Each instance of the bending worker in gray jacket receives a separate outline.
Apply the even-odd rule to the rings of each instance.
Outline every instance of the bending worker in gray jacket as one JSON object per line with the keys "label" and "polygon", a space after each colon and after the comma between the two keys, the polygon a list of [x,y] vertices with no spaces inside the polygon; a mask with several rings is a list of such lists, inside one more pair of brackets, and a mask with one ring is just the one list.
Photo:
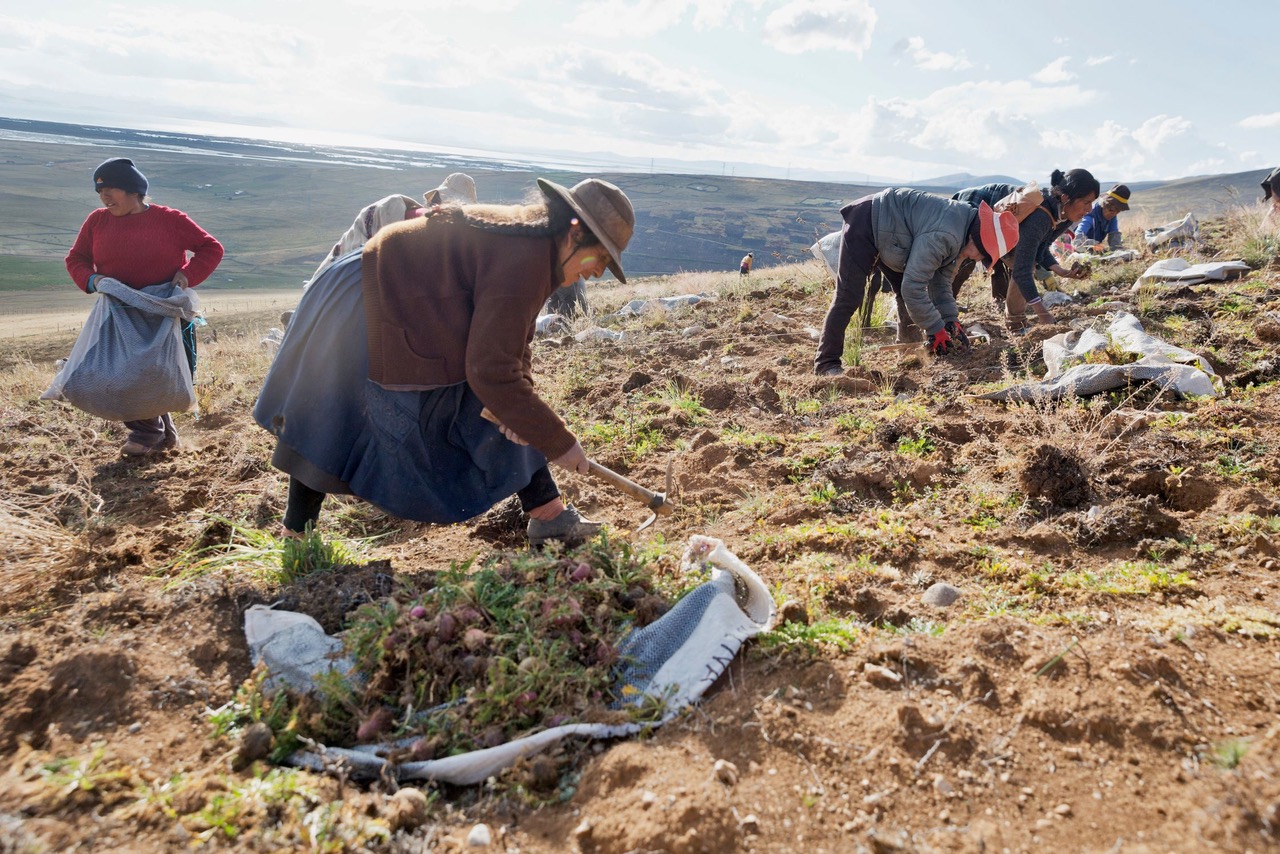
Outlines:
{"label": "bending worker in gray jacket", "polygon": [[875,269],[881,269],[897,294],[899,317],[899,342],[919,341],[917,327],[924,330],[930,351],[943,356],[955,347],[966,348],[969,341],[958,321],[958,310],[951,286],[959,261],[980,258],[987,268],[1014,248],[1018,240],[1018,223],[1011,212],[996,213],[984,202],[978,208],[913,189],[890,188],[851,203],[842,209],[843,223],[834,297],[825,319],[815,363],[815,373],[828,376],[840,374],[846,328],[861,306],[863,326],[868,325],[875,294],[865,294],[867,279]]}

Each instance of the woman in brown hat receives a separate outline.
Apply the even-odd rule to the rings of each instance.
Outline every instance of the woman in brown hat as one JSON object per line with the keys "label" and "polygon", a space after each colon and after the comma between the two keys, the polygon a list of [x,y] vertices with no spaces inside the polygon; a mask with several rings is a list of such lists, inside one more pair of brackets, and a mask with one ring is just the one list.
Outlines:
{"label": "woman in brown hat", "polygon": [[[608,182],[590,178],[569,189],[539,178],[537,201],[520,205],[444,205],[376,232],[361,254],[346,254],[306,290],[254,409],[255,420],[278,439],[272,463],[290,475],[288,506],[282,521],[286,532],[298,533],[316,522],[326,493],[354,494],[401,518],[444,524],[467,520],[515,493],[529,515],[529,542],[582,541],[600,527],[563,502],[546,462],[586,474],[589,462],[575,435],[533,389],[530,348],[538,310],[555,289],[609,271],[625,282],[619,259],[634,230],[634,209],[623,191]],[[486,408],[499,425],[481,417]]]}

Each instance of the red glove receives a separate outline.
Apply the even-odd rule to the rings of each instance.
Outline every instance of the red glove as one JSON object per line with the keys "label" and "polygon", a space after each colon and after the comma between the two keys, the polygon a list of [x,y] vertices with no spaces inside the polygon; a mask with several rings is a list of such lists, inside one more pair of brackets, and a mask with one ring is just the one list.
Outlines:
{"label": "red glove", "polygon": [[971,346],[970,340],[958,320],[945,322],[944,330],[951,336],[954,346],[961,351],[967,351]]}
{"label": "red glove", "polygon": [[932,353],[937,356],[942,356],[949,353],[953,345],[952,339],[945,327],[935,333],[930,344],[929,348]]}

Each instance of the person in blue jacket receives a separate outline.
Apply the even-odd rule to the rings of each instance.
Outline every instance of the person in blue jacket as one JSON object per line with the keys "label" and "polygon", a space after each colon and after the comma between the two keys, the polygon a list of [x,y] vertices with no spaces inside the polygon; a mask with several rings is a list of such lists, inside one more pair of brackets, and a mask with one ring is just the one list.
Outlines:
{"label": "person in blue jacket", "polygon": [[1119,213],[1129,210],[1131,193],[1125,184],[1116,184],[1094,204],[1090,212],[1084,216],[1074,231],[1074,244],[1077,250],[1094,249],[1101,251],[1114,251],[1124,248],[1118,221]]}

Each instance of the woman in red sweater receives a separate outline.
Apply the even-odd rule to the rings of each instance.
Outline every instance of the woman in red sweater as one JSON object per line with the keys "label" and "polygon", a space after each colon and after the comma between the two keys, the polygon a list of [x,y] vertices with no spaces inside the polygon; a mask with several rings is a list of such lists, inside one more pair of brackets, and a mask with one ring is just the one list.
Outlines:
{"label": "woman in red sweater", "polygon": [[[64,262],[73,280],[85,293],[95,293],[95,283],[106,276],[136,289],[171,282],[182,288],[193,287],[206,280],[223,258],[224,247],[183,212],[147,201],[148,180],[128,158],[112,158],[102,163],[94,172],[94,186],[103,207],[92,212],[85,220]],[[167,413],[161,417],[124,422],[129,434],[121,452],[128,456],[142,456],[154,451],[175,448],[180,444],[171,416]],[[196,363],[196,341],[193,326],[183,326],[183,338],[192,374]]]}

